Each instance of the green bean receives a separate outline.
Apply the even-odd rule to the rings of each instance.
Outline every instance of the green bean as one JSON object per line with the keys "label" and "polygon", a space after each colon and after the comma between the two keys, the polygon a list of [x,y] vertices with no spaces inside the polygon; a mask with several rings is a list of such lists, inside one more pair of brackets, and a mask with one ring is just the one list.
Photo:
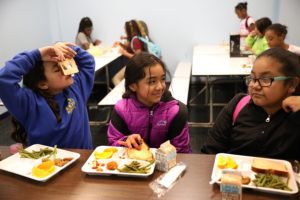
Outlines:
{"label": "green bean", "polygon": [[23,148],[19,149],[19,153],[22,159],[23,158],[38,159],[47,155],[49,155],[49,158],[52,154],[54,157],[54,159],[57,152],[56,144],[53,149],[53,150],[47,147],[46,148],[42,148],[38,151],[32,150],[32,152],[30,152],[24,149]]}
{"label": "green bean", "polygon": [[287,179],[286,183],[284,182],[283,181],[281,177],[276,175],[268,174],[257,174],[256,176],[255,174],[255,179],[253,181],[254,184],[259,187],[265,187],[277,189],[286,190],[291,191],[291,190],[288,186],[289,176]]}
{"label": "green bean", "polygon": [[133,173],[141,173],[146,174],[150,168],[150,166],[155,162],[151,162],[147,165],[143,167],[142,168],[140,163],[136,161],[133,161],[129,164],[125,164],[123,168],[119,169],[118,167],[118,171],[120,172]]}

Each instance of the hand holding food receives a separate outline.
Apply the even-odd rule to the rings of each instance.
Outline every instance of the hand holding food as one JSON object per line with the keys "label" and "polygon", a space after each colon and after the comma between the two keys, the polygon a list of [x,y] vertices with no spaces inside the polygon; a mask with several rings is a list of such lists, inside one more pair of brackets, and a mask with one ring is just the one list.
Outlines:
{"label": "hand holding food", "polygon": [[130,148],[128,149],[134,148],[139,150],[141,149],[141,145],[143,141],[140,135],[141,134],[132,134],[127,137],[125,141],[123,141],[119,140],[118,143],[123,146]]}

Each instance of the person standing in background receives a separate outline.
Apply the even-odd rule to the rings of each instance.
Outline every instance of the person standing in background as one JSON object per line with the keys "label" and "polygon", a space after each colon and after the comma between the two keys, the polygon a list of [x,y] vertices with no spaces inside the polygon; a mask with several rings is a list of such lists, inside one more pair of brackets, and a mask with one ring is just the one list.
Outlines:
{"label": "person standing in background", "polygon": [[277,23],[268,27],[266,31],[265,35],[268,45],[270,48],[279,47],[294,53],[300,56],[300,47],[294,45],[288,44],[285,41],[286,36],[288,32],[286,26],[278,23]]}
{"label": "person standing in background", "polygon": [[85,17],[81,19],[79,26],[78,32],[77,34],[75,44],[86,50],[90,48],[90,45],[100,45],[101,41],[97,39],[93,39],[92,35],[93,25],[93,24],[90,18],[89,17]]}
{"label": "person standing in background", "polygon": [[239,32],[240,36],[240,47],[242,51],[246,50],[245,40],[249,33],[255,29],[255,22],[253,18],[248,15],[247,8],[247,2],[239,2],[235,7],[235,12],[238,17],[241,21],[240,24],[240,28]]}
{"label": "person standing in background", "polygon": [[235,12],[238,17],[241,21],[240,26],[240,34],[242,37],[246,37],[249,33],[255,29],[255,22],[253,18],[248,15],[247,8],[247,2],[239,2],[235,7]]}

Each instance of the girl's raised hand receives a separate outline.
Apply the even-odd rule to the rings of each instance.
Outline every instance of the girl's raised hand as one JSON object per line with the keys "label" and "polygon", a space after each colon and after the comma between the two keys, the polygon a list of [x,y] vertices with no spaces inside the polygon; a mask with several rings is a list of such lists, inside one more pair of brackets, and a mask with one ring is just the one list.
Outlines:
{"label": "girl's raised hand", "polygon": [[296,112],[300,110],[300,96],[291,96],[287,97],[284,101],[283,99],[282,105],[282,108],[287,112]]}
{"label": "girl's raised hand", "polygon": [[141,134],[132,134],[127,137],[126,141],[123,141],[119,140],[118,143],[119,144],[123,146],[125,146],[129,148],[134,148],[139,150],[141,149],[142,139],[140,135]]}
{"label": "girl's raised hand", "polygon": [[76,45],[72,43],[63,42],[59,42],[55,44],[54,47],[54,48],[63,53],[63,56],[66,58],[73,58],[76,54],[76,52],[71,48],[69,47],[74,46]]}

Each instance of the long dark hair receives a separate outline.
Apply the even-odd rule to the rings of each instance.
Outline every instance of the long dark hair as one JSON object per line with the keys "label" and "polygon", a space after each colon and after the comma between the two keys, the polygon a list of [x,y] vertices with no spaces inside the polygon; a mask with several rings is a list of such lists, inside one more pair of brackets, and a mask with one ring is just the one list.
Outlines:
{"label": "long dark hair", "polygon": [[[42,90],[38,87],[38,83],[41,81],[45,81],[46,79],[44,72],[44,66],[42,61],[40,61],[36,63],[36,64],[23,78],[23,83],[25,87],[30,89],[34,91],[36,93],[44,97],[54,114],[57,120],[57,122],[61,122],[61,119],[60,112],[58,104],[54,101],[54,96],[50,94],[47,90]],[[12,139],[13,139],[17,142],[22,142],[25,146],[27,142],[27,134],[23,126],[13,117],[12,120],[12,124],[13,122],[14,129],[11,135]]]}
{"label": "long dark hair", "polygon": [[[133,38],[133,37],[138,36],[142,37],[142,34],[139,28],[138,24],[135,20],[132,20],[125,22],[125,30],[127,37],[128,43],[130,44]],[[144,43],[142,42],[141,41],[143,48],[142,50],[146,50],[147,49]],[[129,44],[129,48],[126,50],[128,51],[132,53],[133,53],[133,51],[130,46]]]}
{"label": "long dark hair", "polygon": [[[259,59],[263,57],[269,57],[275,60],[281,64],[280,72],[281,72],[286,76],[294,77],[298,77],[300,80],[300,62],[299,57],[295,54],[289,51],[279,47],[274,47],[276,48],[272,48],[265,51],[258,56],[257,59]],[[300,95],[300,91],[299,84],[294,93],[294,95]],[[289,79],[290,80],[286,80],[286,82],[291,80]]]}
{"label": "long dark hair", "polygon": [[85,17],[81,19],[79,26],[78,33],[80,32],[84,32],[84,29],[87,28],[93,27],[93,24],[90,18],[89,17]]}
{"label": "long dark hair", "polygon": [[167,75],[171,75],[167,69],[165,64],[158,58],[152,54],[146,52],[142,52],[134,55],[129,61],[126,67],[125,74],[125,93],[123,94],[123,98],[129,98],[130,95],[133,94],[129,87],[132,84],[136,83],[140,80],[144,78],[146,76],[145,72],[145,68],[153,66],[157,64],[161,65],[164,71]]}

